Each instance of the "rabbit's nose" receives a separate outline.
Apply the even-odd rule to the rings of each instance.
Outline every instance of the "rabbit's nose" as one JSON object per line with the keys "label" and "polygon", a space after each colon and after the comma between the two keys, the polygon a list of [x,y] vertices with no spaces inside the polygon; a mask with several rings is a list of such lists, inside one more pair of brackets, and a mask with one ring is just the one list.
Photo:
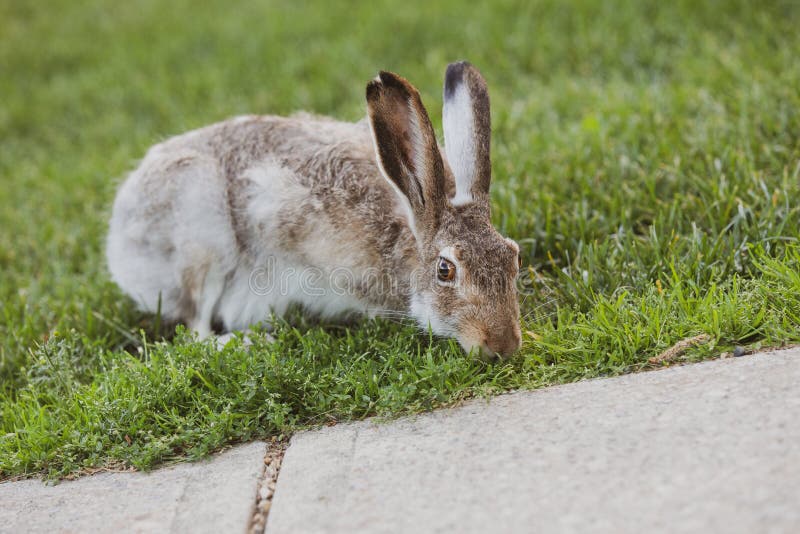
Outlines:
{"label": "rabbit's nose", "polygon": [[521,334],[518,328],[511,328],[499,333],[498,335],[489,336],[484,344],[490,353],[498,355],[503,358],[507,358],[514,354],[520,347],[521,343]]}

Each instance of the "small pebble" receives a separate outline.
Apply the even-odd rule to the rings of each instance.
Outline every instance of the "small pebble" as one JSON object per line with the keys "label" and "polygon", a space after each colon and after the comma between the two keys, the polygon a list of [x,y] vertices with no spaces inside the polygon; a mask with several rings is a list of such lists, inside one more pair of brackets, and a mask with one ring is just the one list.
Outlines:
{"label": "small pebble", "polygon": [[740,346],[736,346],[733,352],[733,356],[736,357],[740,357],[745,355],[746,354],[746,350],[742,347]]}

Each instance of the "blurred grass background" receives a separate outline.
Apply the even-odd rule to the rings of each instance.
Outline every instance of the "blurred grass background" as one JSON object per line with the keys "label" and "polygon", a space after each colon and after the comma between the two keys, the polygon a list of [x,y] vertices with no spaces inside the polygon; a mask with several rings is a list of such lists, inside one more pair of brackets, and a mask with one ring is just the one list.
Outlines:
{"label": "blurred grass background", "polygon": [[[687,336],[708,333],[712,341],[685,354],[683,362],[713,356],[737,344],[776,345],[800,340],[800,252],[797,247],[800,158],[800,6],[791,1],[635,2],[610,1],[370,2],[103,1],[97,0],[0,3],[0,478],[42,472],[56,475],[117,461],[145,468],[162,461],[200,456],[227,442],[271,435],[322,422],[429,409],[469,396],[645,369],[648,358]],[[521,242],[533,284],[523,303],[525,340],[521,356],[506,364],[488,365],[466,359],[451,342],[430,340],[403,326],[370,322],[350,329],[299,324],[279,328],[277,344],[246,352],[234,344],[221,353],[136,311],[108,279],[102,248],[115,187],[151,144],[175,134],[241,113],[285,114],[301,109],[354,121],[364,116],[364,85],[380,68],[401,73],[418,87],[440,134],[441,80],[447,62],[468,58],[482,71],[490,86],[493,117],[493,219],[500,230]]]}

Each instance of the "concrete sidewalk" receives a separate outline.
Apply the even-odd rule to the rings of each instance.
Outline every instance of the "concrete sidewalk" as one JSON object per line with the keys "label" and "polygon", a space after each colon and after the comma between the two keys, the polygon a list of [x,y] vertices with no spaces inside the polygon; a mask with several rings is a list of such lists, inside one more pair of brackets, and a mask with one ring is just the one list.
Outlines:
{"label": "concrete sidewalk", "polygon": [[[285,456],[267,525],[267,533],[434,532],[800,532],[800,351],[796,349],[512,394],[388,423],[370,421],[296,434]],[[178,465],[150,473],[106,473],[48,487],[37,480],[0,484],[0,532],[246,532],[264,467],[265,443],[250,443],[199,463]]]}
{"label": "concrete sidewalk", "polygon": [[0,532],[17,534],[30,532],[103,533],[133,532],[138,533],[178,532],[207,533],[245,532],[252,517],[258,483],[263,472],[266,444],[256,442],[233,448],[206,461],[181,464],[148,473],[105,473],[47,486],[37,479],[0,484]]}
{"label": "concrete sidewalk", "polygon": [[788,350],[507,395],[386,424],[367,422],[337,426],[295,435],[285,456],[267,526],[267,534],[380,532],[800,532],[800,350]]}

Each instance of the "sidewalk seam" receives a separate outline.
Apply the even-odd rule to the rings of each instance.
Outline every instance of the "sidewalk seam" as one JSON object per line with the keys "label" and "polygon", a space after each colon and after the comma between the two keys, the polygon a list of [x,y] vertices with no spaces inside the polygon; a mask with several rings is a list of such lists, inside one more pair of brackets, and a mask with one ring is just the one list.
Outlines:
{"label": "sidewalk seam", "polygon": [[283,457],[289,445],[288,440],[282,437],[274,437],[266,443],[266,450],[260,477],[256,486],[256,494],[251,507],[250,520],[247,527],[246,532],[250,534],[263,534],[266,530],[272,501],[280,472]]}

